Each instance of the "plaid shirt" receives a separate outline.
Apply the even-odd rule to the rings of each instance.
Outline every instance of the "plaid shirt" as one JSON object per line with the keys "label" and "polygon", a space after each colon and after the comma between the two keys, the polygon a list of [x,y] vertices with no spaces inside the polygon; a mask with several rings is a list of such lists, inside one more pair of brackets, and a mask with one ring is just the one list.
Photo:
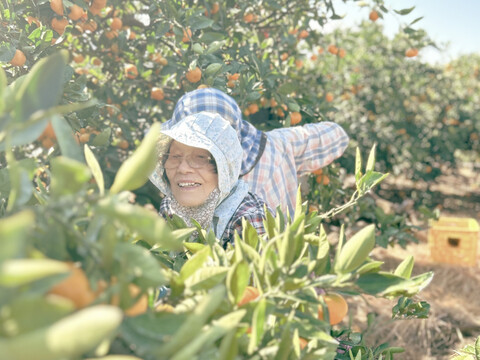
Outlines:
{"label": "plaid shirt", "polygon": [[240,236],[242,233],[242,220],[243,218],[249,222],[255,229],[259,235],[265,234],[266,231],[263,222],[265,215],[264,208],[265,202],[255,194],[249,192],[235,212],[228,224],[222,236],[222,240],[224,245],[229,242],[233,243],[235,230]]}
{"label": "plaid shirt", "polygon": [[299,184],[298,176],[324,167],[343,154],[348,144],[349,138],[341,126],[331,122],[321,122],[313,124],[309,124],[287,128],[276,129],[266,132],[267,140],[263,154],[253,169],[241,178],[250,185],[250,191],[257,194],[266,201],[269,206],[274,209],[279,205],[285,214],[287,210],[293,215],[295,207],[296,195]]}
{"label": "plaid shirt", "polygon": [[[233,243],[235,231],[237,231],[241,236],[242,232],[242,219],[245,218],[256,230],[259,235],[266,233],[263,221],[265,215],[264,208],[265,202],[256,195],[252,193],[248,193],[234,213],[227,225],[223,234],[219,239],[224,246],[229,242]],[[165,197],[162,201],[159,208],[159,213],[165,218],[172,215],[169,197]],[[269,211],[273,212],[269,208]]]}

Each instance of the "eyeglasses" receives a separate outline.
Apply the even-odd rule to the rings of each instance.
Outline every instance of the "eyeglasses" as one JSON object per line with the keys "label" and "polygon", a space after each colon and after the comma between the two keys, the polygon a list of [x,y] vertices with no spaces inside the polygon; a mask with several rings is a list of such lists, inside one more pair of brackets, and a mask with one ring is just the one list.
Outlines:
{"label": "eyeglasses", "polygon": [[173,169],[179,167],[182,162],[184,158],[189,166],[192,168],[197,169],[205,167],[209,165],[215,165],[215,162],[212,156],[202,155],[195,154],[186,156],[167,153],[163,155],[163,165],[165,169]]}

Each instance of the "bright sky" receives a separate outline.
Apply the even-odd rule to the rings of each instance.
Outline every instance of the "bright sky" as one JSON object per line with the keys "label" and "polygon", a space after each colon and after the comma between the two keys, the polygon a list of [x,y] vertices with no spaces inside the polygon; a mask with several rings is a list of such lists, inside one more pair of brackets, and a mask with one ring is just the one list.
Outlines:
{"label": "bright sky", "polygon": [[[480,31],[480,0],[395,0],[385,0],[385,4],[389,12],[383,19],[378,19],[383,23],[386,35],[391,35],[398,30],[400,23],[404,22],[409,23],[419,17],[424,17],[420,21],[411,26],[415,29],[424,29],[432,40],[448,50],[443,52],[431,47],[421,50],[420,55],[423,60],[433,63],[445,63],[463,54],[480,53],[480,42],[478,38]],[[368,19],[370,8],[361,8],[355,3],[349,2],[347,6],[341,1],[334,2],[338,15],[346,15],[343,21],[347,26],[357,24],[364,19]],[[416,7],[409,15],[403,16],[394,13],[393,9],[398,10],[412,7]]]}

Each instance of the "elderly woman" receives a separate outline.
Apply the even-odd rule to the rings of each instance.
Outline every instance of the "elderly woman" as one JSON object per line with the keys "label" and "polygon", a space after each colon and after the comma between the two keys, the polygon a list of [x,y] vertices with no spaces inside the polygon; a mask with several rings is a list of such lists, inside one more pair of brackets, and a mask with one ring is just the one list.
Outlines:
{"label": "elderly woman", "polygon": [[280,206],[284,213],[294,214],[297,190],[299,185],[298,176],[325,167],[344,153],[349,141],[349,137],[340,125],[327,121],[271,130],[263,132],[247,121],[243,120],[241,110],[233,98],[221,91],[213,88],[194,90],[183,95],[176,104],[172,118],[162,126],[170,127],[186,116],[201,111],[219,114],[234,128],[243,148],[242,168],[240,173],[243,180],[249,185],[250,191],[259,195],[273,210]]}
{"label": "elderly woman", "polygon": [[235,230],[241,234],[243,218],[250,222],[259,234],[266,233],[263,224],[265,202],[257,196],[249,192],[248,185],[239,178],[243,153],[242,148],[235,131],[229,123],[217,114],[201,112],[185,117],[167,129],[161,131],[158,148],[159,154],[159,161],[155,170],[149,179],[165,196],[160,205],[160,214],[165,217],[175,214],[182,218],[191,227],[193,219],[205,229],[213,230],[216,236],[224,244],[233,241]]}

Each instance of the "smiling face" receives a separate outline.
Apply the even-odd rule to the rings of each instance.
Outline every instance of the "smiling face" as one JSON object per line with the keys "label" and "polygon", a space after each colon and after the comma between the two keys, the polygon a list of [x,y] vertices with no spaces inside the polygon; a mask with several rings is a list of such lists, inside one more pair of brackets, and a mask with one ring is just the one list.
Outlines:
{"label": "smiling face", "polygon": [[192,168],[188,163],[186,158],[193,159],[196,157],[208,157],[212,155],[206,150],[185,145],[176,141],[172,141],[169,152],[169,157],[176,158],[180,157],[184,158],[180,162],[177,167],[171,167],[165,169],[170,186],[171,192],[174,197],[182,206],[195,207],[203,204],[212,191],[218,186],[218,175],[215,171],[215,166],[211,163],[199,168]]}

